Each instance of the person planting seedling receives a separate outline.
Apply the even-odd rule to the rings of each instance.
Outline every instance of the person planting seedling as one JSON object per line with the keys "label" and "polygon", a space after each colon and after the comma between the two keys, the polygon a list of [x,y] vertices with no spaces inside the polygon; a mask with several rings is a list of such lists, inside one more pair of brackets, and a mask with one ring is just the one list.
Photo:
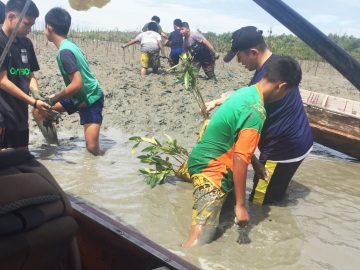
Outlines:
{"label": "person planting seedling", "polygon": [[58,48],[57,63],[66,85],[65,89],[47,99],[53,110],[60,112],[66,111],[69,114],[79,112],[80,118],[80,123],[84,128],[84,133],[87,150],[94,155],[100,155],[99,138],[100,130],[103,118],[102,113],[104,102],[104,96],[98,81],[89,66],[84,54],[78,46],[67,37],[71,23],[71,16],[67,11],[61,8],[53,8],[45,15],[45,34],[48,40],[53,43]]}

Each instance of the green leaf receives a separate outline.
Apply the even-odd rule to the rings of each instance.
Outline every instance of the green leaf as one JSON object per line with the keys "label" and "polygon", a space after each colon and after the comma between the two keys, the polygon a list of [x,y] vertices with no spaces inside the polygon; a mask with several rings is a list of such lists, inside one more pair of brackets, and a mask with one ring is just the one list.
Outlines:
{"label": "green leaf", "polygon": [[187,90],[189,90],[189,83],[190,77],[188,71],[186,71],[184,77],[184,88]]}
{"label": "green leaf", "polygon": [[[145,177],[146,183],[152,187],[154,187],[158,184],[163,183],[166,177],[170,175],[174,175],[175,171],[174,167],[178,167],[178,163],[182,160],[186,160],[189,156],[182,154],[187,152],[185,148],[179,146],[176,140],[165,134],[166,140],[162,143],[154,137],[151,138],[134,136],[130,139],[135,142],[136,142],[133,148],[136,148],[142,142],[152,144],[142,149],[142,154],[137,157],[141,163],[151,166],[150,168],[141,169],[139,170]],[[173,162],[176,162],[177,165],[174,165]]]}
{"label": "green leaf", "polygon": [[136,150],[140,143],[141,142],[139,142],[135,143],[132,147],[131,152],[134,153],[135,153]]}
{"label": "green leaf", "polygon": [[173,138],[167,134],[163,134],[167,137],[167,141],[169,142],[173,141]]}
{"label": "green leaf", "polygon": [[132,141],[141,142],[141,137],[137,136],[132,136],[134,137],[130,137],[129,140]]}
{"label": "green leaf", "polygon": [[156,145],[157,143],[154,137],[150,138],[146,137],[141,137],[141,140],[145,142],[147,142],[151,144]]}
{"label": "green leaf", "polygon": [[152,145],[153,146],[149,146],[143,149],[142,148],[142,152],[158,152],[158,151],[157,147]]}

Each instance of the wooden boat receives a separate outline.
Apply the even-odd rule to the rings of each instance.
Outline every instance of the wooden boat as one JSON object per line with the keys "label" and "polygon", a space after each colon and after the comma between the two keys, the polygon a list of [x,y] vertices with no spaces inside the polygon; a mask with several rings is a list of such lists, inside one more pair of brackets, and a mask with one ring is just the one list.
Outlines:
{"label": "wooden boat", "polygon": [[315,141],[319,143],[355,158],[360,159],[360,102],[342,98],[319,93],[301,89],[301,94],[303,101],[313,133]]}
{"label": "wooden boat", "polygon": [[193,265],[162,247],[148,239],[139,233],[104,214],[92,207],[88,203],[79,200],[74,197],[69,196],[73,210],[73,215],[79,226],[77,235],[77,239],[79,246],[82,269],[91,270],[132,269],[199,269]]}
{"label": "wooden boat", "polygon": [[44,270],[57,269],[80,270],[107,270],[130,269],[199,269],[193,265],[145,237],[136,230],[117,221],[93,207],[90,202],[76,198],[64,193],[52,175],[42,164],[35,160],[29,151],[24,149],[7,149],[0,152],[0,183],[2,187],[0,191],[0,269],[13,270]]}
{"label": "wooden boat", "polygon": [[[344,153],[355,158],[360,158],[360,103],[355,101],[339,98],[302,90],[302,97],[314,135],[315,141],[319,143]],[[291,31],[322,57],[343,75],[350,82],[360,91],[360,63],[327,36],[281,0],[252,0]]]}

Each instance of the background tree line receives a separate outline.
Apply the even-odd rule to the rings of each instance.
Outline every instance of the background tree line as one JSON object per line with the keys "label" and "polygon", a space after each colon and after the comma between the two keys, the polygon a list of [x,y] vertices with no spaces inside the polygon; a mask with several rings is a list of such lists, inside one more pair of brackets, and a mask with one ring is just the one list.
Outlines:
{"label": "background tree line", "polygon": [[[271,50],[278,55],[288,55],[296,58],[300,60],[308,60],[323,61],[321,57],[307,45],[297,37],[290,34],[272,35],[271,29],[265,37],[266,42]],[[75,38],[99,40],[113,42],[126,42],[136,36],[137,32],[106,31],[81,31],[81,29],[74,29],[70,35]],[[329,34],[328,37],[358,60],[360,61],[360,38],[347,35]],[[231,32],[227,33],[217,34],[213,32],[207,32],[205,33],[198,30],[196,31],[200,32],[213,44],[217,51],[221,52],[225,52],[230,49],[231,39]]]}
{"label": "background tree line", "polygon": [[[288,55],[296,58],[302,60],[310,60],[323,61],[323,59],[313,50],[306,44],[296,36],[289,34],[271,35],[271,30],[269,36],[265,36],[265,40],[269,48],[275,53],[279,55]],[[353,36],[333,34],[329,34],[328,37],[337,44],[359,61],[360,61],[360,39]],[[231,39],[231,33],[217,34],[212,32],[202,33],[214,45],[217,50],[221,52],[225,52],[230,49]]]}

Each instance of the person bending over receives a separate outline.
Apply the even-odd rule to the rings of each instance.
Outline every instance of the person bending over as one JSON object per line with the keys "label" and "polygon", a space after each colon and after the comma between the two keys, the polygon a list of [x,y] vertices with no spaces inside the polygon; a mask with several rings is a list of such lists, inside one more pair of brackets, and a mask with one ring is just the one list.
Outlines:
{"label": "person bending over", "polygon": [[61,112],[65,111],[69,114],[78,112],[80,116],[80,123],[83,127],[87,150],[94,155],[100,155],[99,138],[100,130],[103,118],[102,113],[104,102],[104,96],[98,81],[90,68],[84,53],[81,50],[74,42],[67,38],[71,23],[71,16],[67,11],[61,8],[53,8],[45,15],[45,34],[48,40],[54,44],[58,49],[57,60],[58,66],[64,80],[66,86],[64,90],[49,97],[49,103],[52,107],[52,109]]}
{"label": "person bending over", "polygon": [[275,102],[289,95],[300,82],[302,75],[300,66],[296,61],[288,57],[283,57],[275,60],[267,66],[264,76],[257,84],[240,89],[233,93],[214,114],[202,138],[192,150],[188,162],[188,168],[193,184],[193,201],[191,230],[187,239],[182,246],[186,248],[211,242],[214,238],[219,221],[219,217],[222,206],[228,193],[234,191],[236,200],[235,211],[236,223],[245,227],[250,218],[245,204],[245,193],[247,169],[258,143],[266,116],[264,102]]}

